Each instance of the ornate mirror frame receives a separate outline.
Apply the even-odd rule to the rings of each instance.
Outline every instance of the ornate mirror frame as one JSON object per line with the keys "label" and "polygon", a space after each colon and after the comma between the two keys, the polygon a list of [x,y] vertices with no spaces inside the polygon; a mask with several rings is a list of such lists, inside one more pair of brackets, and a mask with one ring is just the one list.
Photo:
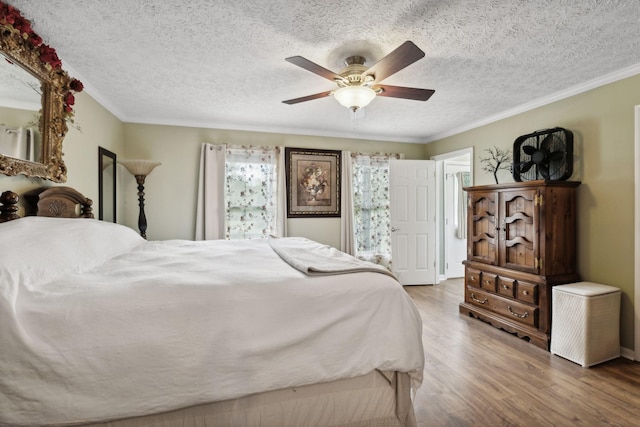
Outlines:
{"label": "ornate mirror frame", "polygon": [[32,31],[29,21],[21,17],[19,10],[0,2],[0,53],[9,61],[18,65],[30,73],[41,82],[42,96],[42,108],[39,125],[42,143],[42,152],[41,163],[10,157],[0,154],[0,173],[7,175],[23,174],[29,177],[45,178],[55,182],[67,182],[67,169],[63,160],[62,143],[68,129],[67,122],[73,115],[72,105],[75,101],[72,91],[82,91],[82,83],[70,77],[62,68],[54,49],[43,43],[41,38]]}

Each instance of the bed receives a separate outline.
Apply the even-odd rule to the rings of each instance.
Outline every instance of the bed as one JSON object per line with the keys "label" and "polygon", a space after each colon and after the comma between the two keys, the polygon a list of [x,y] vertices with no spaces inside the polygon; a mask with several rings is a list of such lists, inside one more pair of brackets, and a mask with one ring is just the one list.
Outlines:
{"label": "bed", "polygon": [[146,241],[128,227],[92,219],[91,201],[70,187],[54,187],[24,195],[36,207],[34,216],[17,217],[17,194],[5,191],[0,198],[0,235],[3,243],[0,272],[0,425],[49,426],[101,425],[112,426],[416,426],[411,397],[421,384],[424,361],[421,318],[413,302],[391,274],[375,265],[359,261],[332,248],[303,238],[278,238],[238,241]]}

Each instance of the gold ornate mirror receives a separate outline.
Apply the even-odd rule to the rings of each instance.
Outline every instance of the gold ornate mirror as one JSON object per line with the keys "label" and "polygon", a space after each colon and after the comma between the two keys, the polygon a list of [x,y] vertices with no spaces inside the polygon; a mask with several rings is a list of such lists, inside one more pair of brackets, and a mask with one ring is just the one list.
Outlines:
{"label": "gold ornate mirror", "polygon": [[[0,173],[7,175],[23,174],[27,176],[45,178],[55,182],[65,182],[67,170],[63,160],[62,143],[68,129],[67,122],[73,118],[74,93],[82,90],[82,83],[72,78],[62,69],[60,61],[54,49],[44,43],[41,38],[32,30],[30,22],[22,17],[18,10],[0,1],[0,60],[2,64],[0,75],[12,77],[1,80],[0,98]],[[22,86],[22,92],[34,92],[40,96],[40,110],[33,111],[34,106],[27,108],[18,95],[12,101],[15,86]],[[36,95],[35,102],[32,100],[26,103],[32,105],[38,101]],[[26,116],[31,116],[31,121],[24,121]],[[22,117],[21,121],[15,122],[15,117]],[[7,137],[2,144],[2,137]]]}

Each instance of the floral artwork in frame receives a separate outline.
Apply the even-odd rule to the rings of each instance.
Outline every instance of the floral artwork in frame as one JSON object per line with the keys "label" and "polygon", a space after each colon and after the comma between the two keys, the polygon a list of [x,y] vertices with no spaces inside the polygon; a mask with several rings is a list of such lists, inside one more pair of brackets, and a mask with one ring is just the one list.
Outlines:
{"label": "floral artwork in frame", "polygon": [[287,217],[291,218],[312,217],[340,217],[340,194],[341,152],[333,150],[305,149],[285,147],[285,159],[287,202]]}

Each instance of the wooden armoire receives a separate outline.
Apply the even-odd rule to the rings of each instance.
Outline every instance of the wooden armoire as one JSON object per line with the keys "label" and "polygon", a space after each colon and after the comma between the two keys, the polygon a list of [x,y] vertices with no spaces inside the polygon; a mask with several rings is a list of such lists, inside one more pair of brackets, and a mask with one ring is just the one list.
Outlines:
{"label": "wooden armoire", "polygon": [[467,187],[468,201],[467,258],[465,262],[465,297],[459,308],[460,312],[480,319],[525,339],[544,349],[549,349],[551,325],[551,286],[579,281],[576,266],[576,203],[578,182],[564,181],[530,181],[505,184]]}

